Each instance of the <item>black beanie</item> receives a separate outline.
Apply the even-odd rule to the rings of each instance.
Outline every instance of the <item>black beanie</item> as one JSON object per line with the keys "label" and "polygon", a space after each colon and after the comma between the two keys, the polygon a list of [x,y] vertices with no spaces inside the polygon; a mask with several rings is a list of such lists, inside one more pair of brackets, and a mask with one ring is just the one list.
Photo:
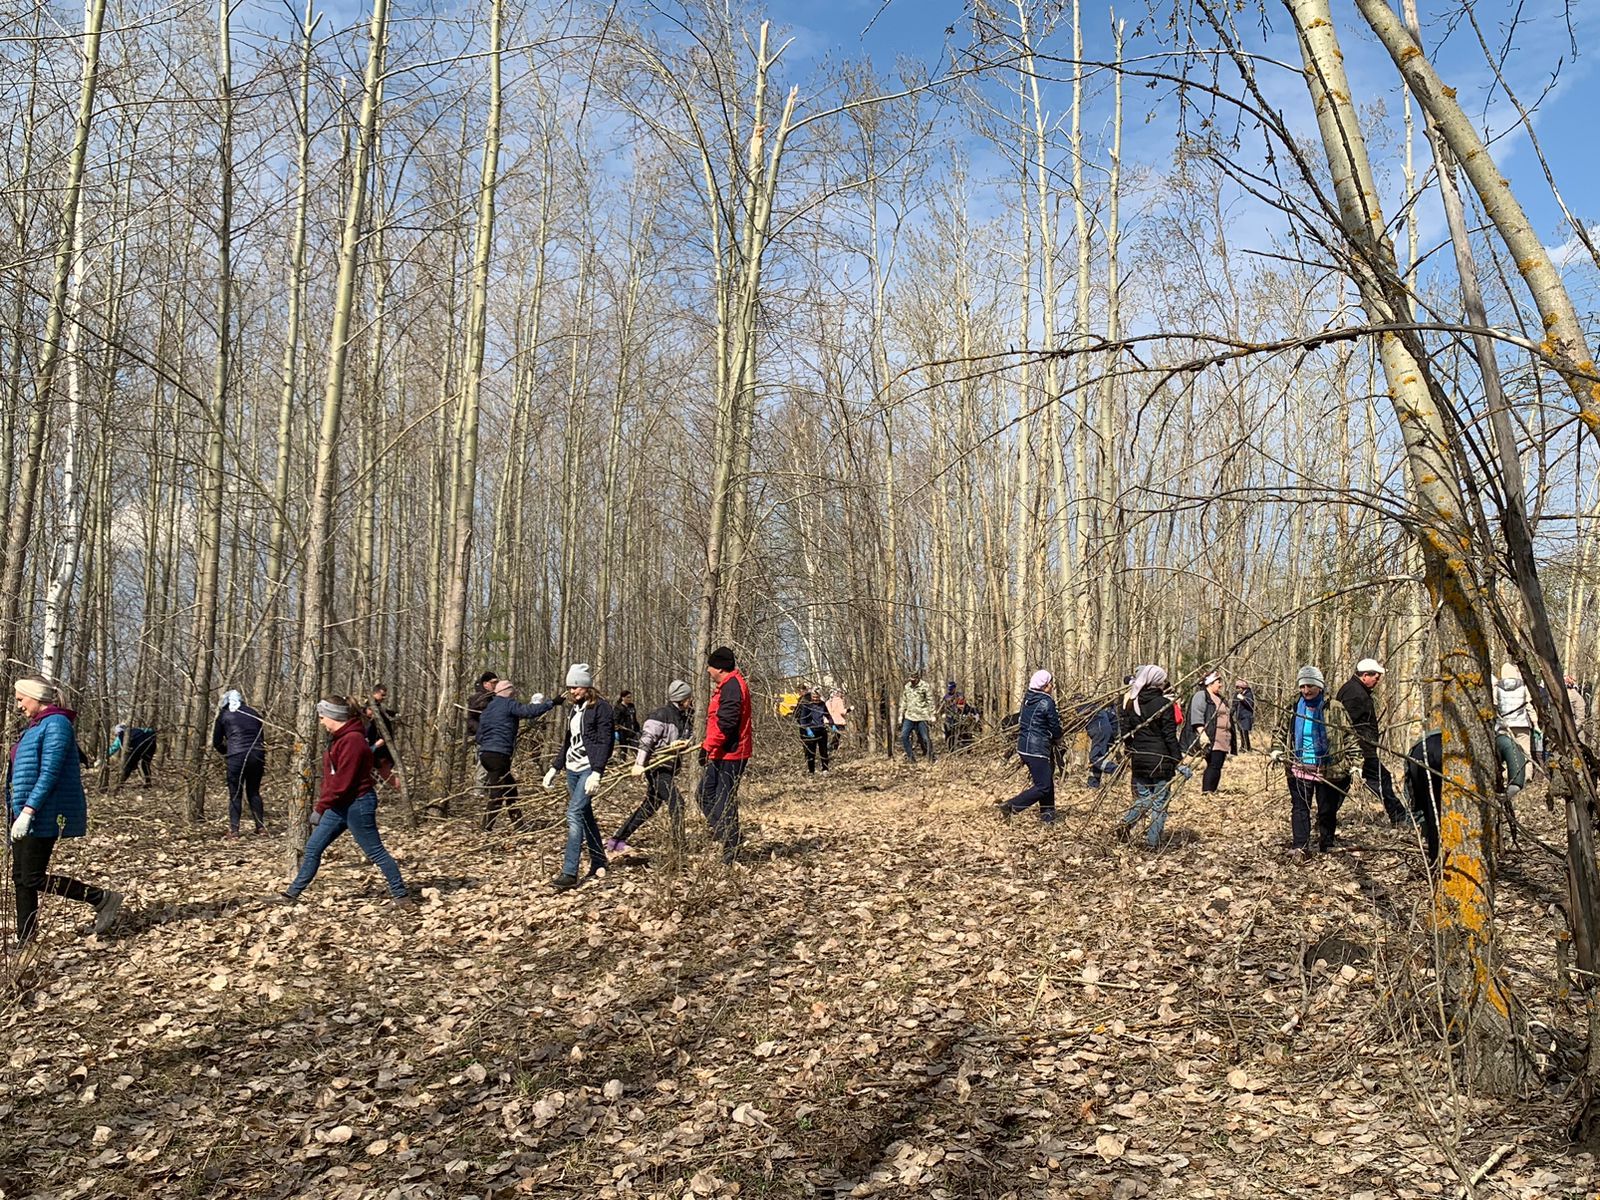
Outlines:
{"label": "black beanie", "polygon": [[707,665],[718,670],[730,671],[736,668],[736,660],[733,650],[726,646],[719,646],[708,656]]}
{"label": "black beanie", "polygon": [[498,677],[496,673],[492,671],[485,671],[480,676],[478,682],[480,687],[486,683],[497,681]]}

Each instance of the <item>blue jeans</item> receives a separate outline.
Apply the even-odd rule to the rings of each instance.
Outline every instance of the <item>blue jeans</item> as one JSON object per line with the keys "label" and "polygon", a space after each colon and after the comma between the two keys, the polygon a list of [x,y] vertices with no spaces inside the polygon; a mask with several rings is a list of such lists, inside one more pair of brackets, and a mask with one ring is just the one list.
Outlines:
{"label": "blue jeans", "polygon": [[930,734],[929,722],[902,719],[901,739],[904,752],[908,761],[915,761],[916,757],[911,738],[914,731],[929,762],[936,761]]}
{"label": "blue jeans", "polygon": [[313,827],[307,843],[299,872],[287,890],[289,896],[298,897],[317,874],[324,852],[339,835],[348,829],[367,859],[382,872],[391,896],[399,898],[408,894],[397,865],[381,840],[376,823],[377,797],[374,792],[367,792],[355,800],[342,812],[336,808],[326,809],[317,825]]}
{"label": "blue jeans", "polygon": [[1048,823],[1055,820],[1055,783],[1052,758],[1023,755],[1022,760],[1030,774],[1030,786],[1009,801],[1007,807],[1011,813],[1018,813],[1038,802],[1040,808],[1040,819]]}
{"label": "blue jeans", "polygon": [[604,846],[589,798],[585,793],[584,784],[593,772],[587,769],[581,772],[567,771],[566,775],[569,798],[566,812],[567,836],[562,870],[563,874],[576,877],[584,844],[588,844],[591,870],[596,870],[605,866],[607,862]]}
{"label": "blue jeans", "polygon": [[1140,781],[1136,777],[1133,781],[1134,801],[1122,820],[1124,825],[1130,826],[1147,813],[1150,817],[1150,823],[1147,829],[1146,839],[1149,846],[1154,849],[1159,843],[1164,826],[1170,799],[1170,781]]}

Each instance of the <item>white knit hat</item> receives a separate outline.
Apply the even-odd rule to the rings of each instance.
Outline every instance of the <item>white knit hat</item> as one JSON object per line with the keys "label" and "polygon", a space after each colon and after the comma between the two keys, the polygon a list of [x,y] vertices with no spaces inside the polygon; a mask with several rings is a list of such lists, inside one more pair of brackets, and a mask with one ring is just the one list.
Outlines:
{"label": "white knit hat", "polygon": [[565,679],[566,687],[576,687],[589,688],[593,687],[594,679],[592,668],[586,663],[575,663],[570,666]]}

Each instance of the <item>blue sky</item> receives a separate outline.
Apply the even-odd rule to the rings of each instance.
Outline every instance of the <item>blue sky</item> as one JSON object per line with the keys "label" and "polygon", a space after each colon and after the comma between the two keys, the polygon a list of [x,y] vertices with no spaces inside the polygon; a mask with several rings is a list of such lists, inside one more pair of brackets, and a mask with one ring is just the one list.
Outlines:
{"label": "blue sky", "polygon": [[[1484,35],[1497,50],[1509,40],[1505,77],[1525,105],[1539,104],[1533,124],[1567,204],[1586,225],[1600,222],[1600,202],[1593,199],[1600,181],[1592,146],[1600,92],[1593,67],[1600,40],[1600,4],[1575,4],[1569,14],[1562,0],[1526,0],[1516,30],[1507,27],[1509,5],[1478,5]],[[884,71],[902,54],[934,63],[943,54],[946,27],[956,25],[958,41],[964,34],[965,4],[955,0],[835,0],[774,0],[765,13],[795,39],[788,53],[796,74],[828,55],[854,57],[866,54]],[[1471,114],[1498,136],[1493,152],[1548,246],[1557,247],[1571,239],[1526,136],[1516,129],[1516,114],[1498,90],[1472,29],[1456,18],[1459,6],[1435,0],[1420,3],[1424,40],[1445,81],[1455,87]],[[1334,6],[1353,86],[1363,102],[1383,101],[1395,131],[1399,130],[1401,106],[1398,78],[1390,60],[1365,27],[1350,0],[1335,0]],[[1160,166],[1171,152],[1172,102],[1140,87],[1128,88],[1127,158]],[[1295,75],[1266,68],[1262,77],[1296,129],[1309,135],[1315,131],[1304,87]],[[1286,13],[1275,0],[1267,0],[1266,12],[1273,28],[1263,37],[1252,13],[1248,30],[1255,48],[1282,61],[1293,62],[1296,52]],[[1109,58],[1109,6],[1094,4],[1084,9],[1086,54]],[[1443,230],[1435,205],[1429,205],[1423,216],[1424,241]],[[1159,48],[1154,38],[1130,35],[1127,54],[1151,53]],[[1138,3],[1127,8],[1130,31],[1147,9]],[[1398,156],[1386,159],[1398,188]],[[1425,147],[1418,142],[1419,162],[1426,159]],[[1374,147],[1382,169],[1384,152]]]}

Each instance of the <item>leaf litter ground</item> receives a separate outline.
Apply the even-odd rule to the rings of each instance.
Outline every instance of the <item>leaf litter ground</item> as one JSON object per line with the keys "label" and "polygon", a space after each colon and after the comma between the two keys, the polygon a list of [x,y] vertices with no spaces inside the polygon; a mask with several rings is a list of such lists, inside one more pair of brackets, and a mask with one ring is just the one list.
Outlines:
{"label": "leaf litter ground", "polygon": [[[1582,1014],[1554,985],[1560,864],[1537,847],[1509,854],[1499,903],[1513,982],[1549,1043],[1545,1079],[1528,1098],[1492,1102],[1453,1089],[1440,1047],[1425,935],[1427,887],[1419,853],[1365,795],[1346,804],[1346,845],[1302,868],[1284,861],[1284,791],[1258,754],[1230,762],[1222,793],[1181,792],[1158,854],[1107,836],[1126,786],[1063,789],[1060,823],[996,819],[991,803],[1021,784],[993,760],[947,758],[931,769],[858,759],[813,782],[786,769],[752,773],[744,789],[749,861],[729,872],[705,847],[696,814],[686,855],[671,851],[662,813],[604,879],[555,895],[561,814],[538,792],[532,832],[486,837],[460,819],[406,832],[392,803],[384,835],[424,904],[415,916],[389,909],[377,874],[343,838],[298,907],[263,904],[285,881],[282,842],[181,831],[170,794],[99,805],[91,838],[64,845],[60,867],[128,891],[129,911],[107,939],[81,939],[69,925],[83,910],[49,898],[41,956],[6,995],[0,1110],[0,1194],[24,1196],[548,1196],[1415,1197],[1464,1195],[1461,1179],[1481,1173],[1477,1195],[1593,1196],[1596,1162],[1563,1142],[1562,1076]],[[1546,842],[1560,843],[1556,818],[1527,796],[1520,815]],[[611,829],[636,799],[637,783],[600,800],[601,827]]]}

